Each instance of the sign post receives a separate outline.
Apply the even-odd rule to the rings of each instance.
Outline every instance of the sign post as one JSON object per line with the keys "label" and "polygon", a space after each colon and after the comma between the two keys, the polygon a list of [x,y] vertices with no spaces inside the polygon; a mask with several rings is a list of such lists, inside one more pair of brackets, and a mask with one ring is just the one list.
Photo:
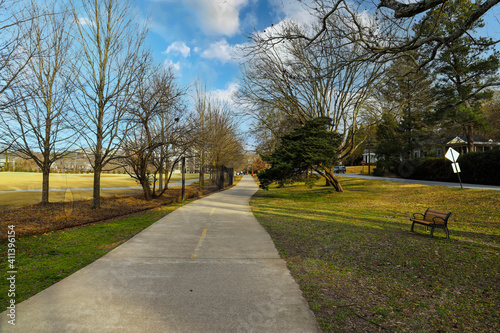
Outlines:
{"label": "sign post", "polygon": [[452,162],[453,173],[457,173],[461,188],[463,189],[463,186],[461,181],[460,174],[461,171],[459,165],[457,161],[460,154],[457,151],[450,147],[446,153],[444,157]]}

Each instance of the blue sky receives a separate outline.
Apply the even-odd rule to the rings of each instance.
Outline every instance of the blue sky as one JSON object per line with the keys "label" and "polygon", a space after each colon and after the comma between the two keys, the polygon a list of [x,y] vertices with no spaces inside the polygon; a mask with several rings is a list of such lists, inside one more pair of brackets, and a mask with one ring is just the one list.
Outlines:
{"label": "blue sky", "polygon": [[[262,31],[286,18],[291,18],[301,22],[309,22],[310,16],[297,0],[136,0],[135,4],[138,8],[141,19],[148,19],[150,28],[149,43],[158,62],[169,64],[174,68],[183,85],[191,85],[197,77],[207,84],[208,90],[216,90],[222,95],[228,95],[237,88],[238,77],[239,73],[238,61],[233,58],[233,50],[239,45],[248,42],[247,36],[254,31]],[[498,5],[484,18],[487,23],[481,34],[491,36],[500,36],[500,9]]]}
{"label": "blue sky", "polygon": [[294,17],[301,20],[300,16],[309,16],[296,0],[141,0],[137,0],[136,5],[139,9],[142,20],[148,18],[150,31],[149,42],[157,61],[172,65],[184,85],[192,84],[197,77],[207,83],[208,90],[217,90],[222,94],[228,94],[236,89],[239,72],[238,62],[234,57],[234,49],[240,45],[248,42],[247,36],[254,31],[261,31],[285,18]]}

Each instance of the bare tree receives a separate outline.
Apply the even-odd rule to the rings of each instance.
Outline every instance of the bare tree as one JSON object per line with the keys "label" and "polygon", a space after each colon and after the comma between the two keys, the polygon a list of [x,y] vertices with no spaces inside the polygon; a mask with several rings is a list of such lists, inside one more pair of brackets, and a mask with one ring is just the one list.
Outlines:
{"label": "bare tree", "polygon": [[[332,120],[330,131],[343,135],[343,142],[338,151],[340,160],[347,158],[362,142],[355,142],[354,138],[358,123],[358,116],[375,91],[376,85],[381,79],[384,67],[384,63],[357,61],[358,57],[363,51],[358,44],[346,44],[332,35],[313,45],[308,45],[304,39],[294,39],[277,45],[265,35],[254,34],[252,46],[246,51],[250,58],[243,67],[242,89],[240,89],[240,101],[252,109],[258,120],[259,126],[266,126],[265,119],[261,117],[263,109],[278,110],[299,124],[303,124],[308,120],[326,116]],[[281,26],[285,34],[292,35],[303,34],[304,29],[294,23],[288,23]],[[270,131],[275,124],[267,121]],[[337,26],[342,29],[342,22],[338,21]],[[337,180],[333,173],[331,179]],[[329,30],[324,34],[330,34]]]}
{"label": "bare tree", "polygon": [[[498,4],[500,0],[488,0],[484,1],[476,0],[473,6],[463,13],[464,19],[457,22],[452,30],[444,34],[437,33],[441,25],[446,23],[441,16],[425,15],[432,10],[443,10],[451,0],[420,0],[411,2],[392,0],[369,1],[365,0],[348,1],[344,0],[316,0],[308,7],[321,23],[321,29],[311,34],[295,34],[281,35],[280,38],[299,38],[307,40],[310,45],[327,38],[331,38],[327,32],[335,31],[336,37],[347,43],[361,43],[367,52],[363,54],[362,58],[373,60],[387,60],[382,56],[390,54],[397,57],[401,54],[420,49],[425,46],[431,47],[431,52],[426,53],[426,57],[420,57],[422,66],[432,61],[440,49],[455,40],[465,35],[469,35],[475,23],[479,20],[490,10]],[[426,31],[414,28],[415,19],[422,18],[435,28]],[[331,22],[341,19],[345,24],[345,29],[333,29]],[[472,37],[472,42],[476,41]]]}
{"label": "bare tree", "polygon": [[208,131],[206,121],[208,114],[208,110],[210,106],[210,98],[207,92],[206,87],[200,80],[195,82],[194,111],[191,116],[191,121],[193,128],[193,150],[199,161],[199,186],[200,191],[204,185],[205,178],[205,174],[204,174],[207,162]]}
{"label": "bare tree", "polygon": [[[31,32],[26,29],[33,16],[29,16],[31,12],[25,3],[15,0],[0,0],[0,95],[4,93],[11,86],[18,76],[24,69],[33,54],[28,53],[29,50],[22,47],[24,40]],[[3,99],[0,100],[0,110],[8,105],[12,100]]]}
{"label": "bare tree", "polygon": [[205,169],[209,168],[212,181],[218,178],[217,173],[221,166],[229,167],[229,168],[237,166],[243,158],[244,154],[241,137],[238,134],[236,118],[234,117],[228,104],[221,100],[216,98],[207,91],[205,86],[198,81],[195,86],[196,90],[195,101],[195,109],[191,117],[193,126],[193,143],[192,145],[195,156],[199,158],[200,169],[199,180],[200,188],[204,185]]}
{"label": "bare tree", "polygon": [[[172,70],[155,66],[143,72],[139,77],[135,97],[128,113],[132,127],[127,134],[127,139],[124,143],[123,148],[125,154],[124,161],[132,170],[129,174],[139,182],[143,188],[145,199],[149,200],[156,196],[155,185],[158,175],[164,172],[167,153],[165,148],[173,144],[173,133],[179,131],[179,125],[181,98],[185,92],[175,84],[175,76]],[[163,194],[167,188],[167,186],[160,190],[159,196]],[[151,189],[151,175],[153,179],[153,186]]]}
{"label": "bare tree", "polygon": [[147,33],[145,29],[134,24],[131,7],[127,2],[114,0],[84,0],[81,8],[74,8],[73,13],[78,33],[78,41],[81,47],[81,60],[78,64],[81,73],[76,81],[76,86],[79,92],[77,99],[80,111],[79,117],[84,127],[82,132],[85,144],[91,152],[89,159],[94,170],[93,197],[92,208],[100,208],[100,175],[107,164],[116,157],[118,150],[122,145],[129,124],[124,117],[129,107],[136,88],[136,80],[148,58],[143,49],[143,44]]}
{"label": "bare tree", "polygon": [[267,155],[272,153],[272,152],[280,143],[281,137],[301,124],[293,117],[280,111],[279,109],[266,107],[264,104],[262,108],[257,108],[253,115],[255,121],[250,129],[250,133],[255,139],[257,144],[256,151],[261,154]]}
{"label": "bare tree", "polygon": [[207,160],[211,165],[213,171],[218,167],[223,166],[231,168],[238,164],[244,154],[242,146],[242,141],[238,133],[237,122],[228,105],[222,101],[214,99],[210,105],[206,116],[207,136],[208,141],[207,150]]}
{"label": "bare tree", "polygon": [[52,164],[66,155],[72,144],[70,139],[75,137],[74,132],[69,131],[70,126],[69,121],[71,111],[69,99],[72,93],[71,84],[74,78],[68,69],[68,60],[71,55],[71,24],[72,18],[67,10],[53,2],[47,4],[42,7],[33,3],[29,14],[33,19],[22,24],[30,33],[20,46],[28,52],[24,53],[26,64],[23,71],[17,74],[8,97],[13,101],[1,116],[3,121],[1,125],[3,139],[11,143],[11,148],[22,156],[33,160],[42,172],[43,176],[41,204],[47,204],[49,200],[49,175]]}

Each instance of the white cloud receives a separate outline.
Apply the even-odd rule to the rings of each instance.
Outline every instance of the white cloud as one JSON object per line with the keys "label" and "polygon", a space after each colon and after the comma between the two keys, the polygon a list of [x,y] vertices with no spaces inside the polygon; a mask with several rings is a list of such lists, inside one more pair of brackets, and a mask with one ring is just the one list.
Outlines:
{"label": "white cloud", "polygon": [[86,17],[80,17],[77,19],[79,24],[83,26],[85,25],[89,25],[94,26],[95,24],[95,22]]}
{"label": "white cloud", "polygon": [[200,23],[205,33],[210,34],[232,36],[239,32],[240,25],[239,16],[239,12],[247,5],[249,0],[233,0],[229,1],[215,0],[185,0],[188,5],[196,12],[200,20]]}
{"label": "white cloud", "polygon": [[174,63],[172,60],[168,59],[164,61],[164,67],[168,68],[172,68],[174,71],[179,72],[180,72],[181,69],[180,62]]}
{"label": "white cloud", "polygon": [[220,89],[212,91],[212,95],[217,99],[223,101],[228,104],[232,105],[234,101],[234,99],[239,89],[240,85],[236,82],[232,82],[223,90]]}
{"label": "white cloud", "polygon": [[269,2],[276,12],[277,16],[281,19],[289,19],[303,25],[310,25],[318,20],[311,13],[309,7],[314,7],[313,2],[309,0],[301,1],[292,1],[274,0],[270,0]]}
{"label": "white cloud", "polygon": [[231,46],[225,38],[220,41],[213,43],[204,51],[201,54],[202,57],[210,59],[217,59],[224,63],[229,62],[227,61],[232,61],[235,55],[235,46]]}
{"label": "white cloud", "polygon": [[185,43],[180,41],[176,41],[169,45],[167,49],[162,53],[166,54],[173,53],[177,53],[181,54],[181,55],[186,58],[190,55],[190,50],[191,50]]}

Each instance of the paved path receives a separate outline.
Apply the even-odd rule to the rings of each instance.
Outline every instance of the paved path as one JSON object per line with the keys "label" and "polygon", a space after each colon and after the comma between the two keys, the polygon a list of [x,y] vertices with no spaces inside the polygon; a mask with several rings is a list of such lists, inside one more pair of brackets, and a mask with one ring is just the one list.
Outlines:
{"label": "paved path", "polygon": [[[338,174],[338,176],[343,177],[360,178],[365,179],[376,180],[380,180],[405,183],[412,184],[417,184],[433,186],[443,186],[447,187],[460,188],[460,183],[444,182],[433,181],[419,180],[400,178],[384,177],[378,177],[366,175],[362,175],[353,173],[347,173],[345,174]],[[470,189],[491,190],[500,191],[500,186],[489,185],[471,184],[463,183],[463,189]]]}
{"label": "paved path", "polygon": [[284,262],[279,256],[270,237],[253,216],[248,205],[249,200],[258,188],[250,176],[245,176],[238,185],[230,189],[193,202],[176,210],[92,264],[18,305],[16,309],[16,327],[9,326],[5,312],[0,315],[1,332],[135,332],[190,332],[317,332],[317,323],[297,285],[289,273]]}

